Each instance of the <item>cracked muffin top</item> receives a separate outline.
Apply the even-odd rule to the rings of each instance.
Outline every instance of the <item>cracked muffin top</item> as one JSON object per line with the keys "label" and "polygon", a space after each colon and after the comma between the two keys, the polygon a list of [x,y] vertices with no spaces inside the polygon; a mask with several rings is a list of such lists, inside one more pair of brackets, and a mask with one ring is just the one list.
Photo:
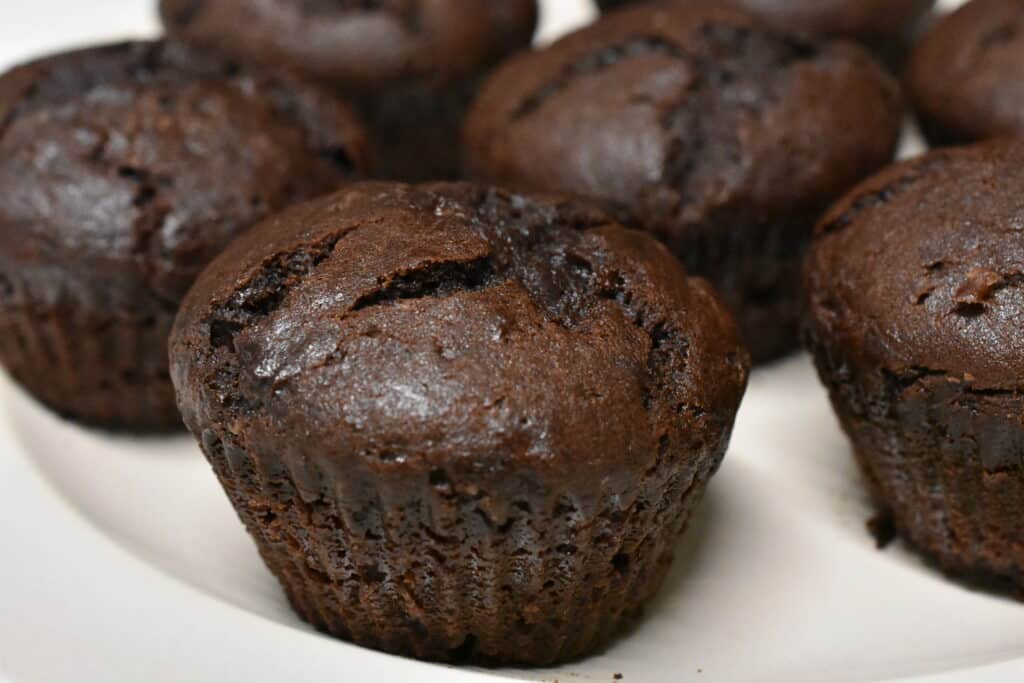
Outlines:
{"label": "cracked muffin top", "polygon": [[693,226],[725,224],[759,225],[770,215],[796,210],[819,211],[854,183],[891,160],[900,129],[901,107],[896,84],[860,47],[841,43],[817,46],[779,32],[745,11],[723,6],[649,5],[614,13],[542,50],[515,57],[500,66],[484,85],[468,117],[465,136],[466,168],[470,176],[499,184],[563,191],[599,198],[622,220],[647,227],[671,245]]}
{"label": "cracked muffin top", "polygon": [[907,72],[908,90],[930,140],[937,144],[960,144],[1004,134],[1024,134],[1024,4],[1017,0],[974,0],[941,20],[922,38],[912,55]]}
{"label": "cracked muffin top", "polygon": [[285,77],[267,74],[167,42],[143,42],[110,45],[61,54],[17,67],[0,78],[0,226],[0,265],[17,268],[38,303],[72,294],[113,312],[148,306],[173,310],[198,272],[231,237],[286,204],[330,190],[365,168],[365,133],[347,107],[317,89]]}
{"label": "cracked muffin top", "polygon": [[292,68],[321,80],[352,90],[380,88],[380,81],[409,80],[440,85],[473,76],[508,53],[529,45],[537,22],[537,0],[160,0],[160,10],[167,32],[190,42],[217,49],[255,61]]}
{"label": "cracked muffin top", "polygon": [[503,479],[526,466],[532,475],[567,483],[603,477],[624,495],[661,451],[694,458],[721,451],[745,385],[749,361],[730,316],[703,279],[689,278],[666,249],[642,233],[620,227],[599,211],[565,198],[521,196],[464,184],[407,185],[368,181],[287,210],[238,239],[203,273],[183,304],[171,341],[172,374],[186,423],[199,435],[201,425],[223,424],[241,449],[283,454],[293,473],[305,470],[305,458],[390,471],[466,466],[476,481],[493,477],[495,487],[513,486]]}
{"label": "cracked muffin top", "polygon": [[891,167],[850,193],[818,226],[806,269],[806,282],[813,320],[825,337],[845,350],[855,362],[884,367],[898,376],[938,374],[977,390],[1020,390],[1024,385],[1024,337],[1021,333],[1024,299],[1024,142],[1000,141],[967,148],[937,152]]}

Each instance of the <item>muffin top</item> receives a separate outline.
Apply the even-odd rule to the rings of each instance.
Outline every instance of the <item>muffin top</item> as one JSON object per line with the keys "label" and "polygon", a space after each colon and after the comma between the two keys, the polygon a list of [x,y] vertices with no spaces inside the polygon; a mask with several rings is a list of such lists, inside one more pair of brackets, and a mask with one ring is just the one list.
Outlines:
{"label": "muffin top", "polygon": [[464,184],[406,185],[380,182],[352,184],[339,192],[287,210],[238,239],[204,271],[183,304],[171,341],[172,374],[187,425],[223,424],[244,450],[281,453],[287,459],[392,471],[422,471],[439,466],[477,480],[525,471],[548,482],[603,482],[621,493],[658,458],[659,444],[685,454],[706,450],[729,429],[745,385],[749,362],[730,316],[704,281],[688,278],[675,258],[647,235],[620,227],[600,212],[570,200],[548,197],[530,198]]}
{"label": "muffin top", "polygon": [[806,283],[814,323],[855,362],[886,368],[900,376],[940,375],[982,390],[1020,390],[1024,385],[1024,337],[1021,333],[1024,303],[1024,142],[997,141],[973,147],[937,152],[895,166],[862,184],[841,201],[819,225],[807,264]]}
{"label": "muffin top", "polygon": [[167,31],[191,43],[214,47],[248,60],[289,67],[349,90],[374,89],[383,81],[417,81],[440,85],[472,76],[510,52],[528,46],[537,24],[537,0],[289,0],[160,0],[160,12]]}
{"label": "muffin top", "polygon": [[[723,4],[730,3],[757,12],[778,26],[819,38],[849,38],[871,43],[900,37],[919,22],[935,6],[935,0],[718,0]],[[608,9],[625,5],[636,0],[598,0],[601,6]],[[665,0],[663,1],[696,4],[710,0]]]}
{"label": "muffin top", "polygon": [[0,264],[18,268],[21,281],[34,282],[36,301],[64,296],[95,297],[97,304],[116,311],[137,306],[143,299],[172,311],[201,267],[213,257],[230,237],[285,204],[331,189],[365,167],[366,143],[362,128],[344,105],[306,84],[240,66],[167,42],[140,42],[111,45],[57,55],[18,67],[0,77],[0,229]]}
{"label": "muffin top", "polygon": [[956,144],[1011,133],[1024,134],[1024,5],[1018,0],[974,0],[955,12],[943,18],[924,36],[912,55],[907,72],[908,89],[920,113],[930,138],[937,143]]}
{"label": "muffin top", "polygon": [[600,198],[623,220],[643,225],[671,244],[690,224],[762,224],[765,216],[802,209],[823,210],[831,199],[892,158],[900,127],[901,109],[896,83],[861,49],[844,43],[818,47],[778,32],[746,12],[722,6],[650,5],[613,13],[544,50],[515,57],[499,67],[483,87],[468,117],[465,136],[466,169],[471,175],[500,184],[558,190]]}

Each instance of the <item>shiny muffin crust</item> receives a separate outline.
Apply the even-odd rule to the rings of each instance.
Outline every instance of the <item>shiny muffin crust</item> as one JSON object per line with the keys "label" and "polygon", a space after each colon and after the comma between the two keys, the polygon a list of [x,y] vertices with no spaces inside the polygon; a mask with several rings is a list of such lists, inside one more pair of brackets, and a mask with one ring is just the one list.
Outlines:
{"label": "shiny muffin crust", "polygon": [[1016,0],[974,0],[942,19],[923,37],[911,56],[905,81],[923,130],[931,143],[936,146],[963,144],[1004,135],[1024,136],[1024,29],[1024,6]]}
{"label": "shiny muffin crust", "polygon": [[469,176],[497,184],[530,189],[563,191],[599,199],[621,222],[646,229],[666,243],[692,273],[708,277],[734,309],[755,360],[768,360],[796,347],[799,304],[799,262],[813,225],[833,199],[893,157],[900,129],[901,107],[895,82],[859,48],[843,44],[817,46],[775,31],[748,13],[723,7],[651,5],[614,13],[540,51],[516,57],[502,65],[483,87],[467,119],[464,148],[466,170]]}
{"label": "shiny muffin crust", "polygon": [[201,443],[235,507],[300,615],[324,631],[372,647],[427,659],[542,665],[572,659],[601,647],[660,586],[677,538],[723,455],[750,364],[728,314],[704,281],[688,278],[665,249],[643,234],[621,228],[600,212],[573,201],[548,197],[532,198],[467,185],[364,183],[286,212],[238,240],[205,272],[185,303],[172,342],[173,373],[185,421]]}
{"label": "shiny muffin crust", "polygon": [[[906,56],[914,36],[931,13],[936,4],[936,0],[659,0],[664,3],[693,4],[729,4],[741,7],[757,14],[779,28],[819,40],[854,40],[867,46],[893,66],[898,67]],[[605,11],[649,0],[597,0],[599,6]]]}
{"label": "shiny muffin crust", "polygon": [[181,428],[168,373],[166,342],[178,303],[201,268],[235,235],[273,210],[336,186],[366,168],[365,133],[348,108],[315,87],[163,41],[109,45],[57,55],[19,66],[0,77],[0,333],[0,359],[12,375],[42,401],[64,415],[93,424],[139,430]]}
{"label": "shiny muffin crust", "polygon": [[805,337],[868,483],[881,509],[890,515],[898,532],[949,573],[1024,588],[1024,519],[1019,512],[1024,493],[1024,339],[1020,330],[1024,312],[1024,220],[1019,203],[1024,184],[1024,146],[1019,142],[1002,142],[935,153],[892,167],[849,194],[818,227],[806,269],[809,306]]}
{"label": "shiny muffin crust", "polygon": [[372,133],[375,173],[378,177],[406,180],[438,180],[454,178],[458,175],[459,133],[464,112],[483,75],[509,54],[529,47],[537,22],[537,0],[265,0],[160,0],[160,10],[167,33],[192,44],[219,50],[243,60],[295,71],[336,90],[355,106]]}

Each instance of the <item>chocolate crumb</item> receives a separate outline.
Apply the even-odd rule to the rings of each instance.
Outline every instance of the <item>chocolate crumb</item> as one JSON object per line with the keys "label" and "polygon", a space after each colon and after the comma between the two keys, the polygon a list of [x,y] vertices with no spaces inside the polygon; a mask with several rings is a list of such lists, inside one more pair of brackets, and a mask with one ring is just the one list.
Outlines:
{"label": "chocolate crumb", "polygon": [[875,539],[876,548],[880,550],[884,549],[896,538],[896,530],[891,516],[887,511],[876,515],[867,521],[866,525],[868,530]]}
{"label": "chocolate crumb", "polygon": [[982,305],[989,298],[996,287],[1002,280],[1002,275],[988,268],[977,267],[971,269],[964,280],[954,294],[954,300],[957,305],[964,306]]}

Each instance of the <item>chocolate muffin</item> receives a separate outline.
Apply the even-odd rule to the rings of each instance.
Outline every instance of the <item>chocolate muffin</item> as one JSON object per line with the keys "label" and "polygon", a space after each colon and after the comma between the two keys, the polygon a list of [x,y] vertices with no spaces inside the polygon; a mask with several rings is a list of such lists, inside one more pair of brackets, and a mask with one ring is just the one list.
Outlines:
{"label": "chocolate muffin", "polygon": [[690,272],[710,278],[736,312],[755,359],[768,360],[796,347],[800,257],[820,214],[848,188],[892,159],[900,130],[901,109],[896,83],[859,48],[842,43],[818,47],[774,30],[744,11],[719,6],[647,6],[617,12],[541,51],[512,58],[486,82],[467,119],[464,150],[467,173],[479,179],[515,187],[558,190],[598,198],[621,222],[644,228],[666,242]]}
{"label": "chocolate muffin", "polygon": [[[757,13],[781,29],[799,33],[810,38],[831,40],[838,39],[854,40],[870,47],[890,64],[899,64],[906,53],[913,37],[936,4],[935,0],[660,0],[665,3],[691,4],[716,2],[738,6]],[[637,3],[641,0],[597,0],[597,4],[605,11]]]}
{"label": "chocolate muffin", "polygon": [[1024,5],[1018,0],[974,0],[941,20],[923,37],[910,59],[906,79],[907,87],[927,138],[933,145],[956,145],[1004,135],[1024,135]]}
{"label": "chocolate muffin", "polygon": [[352,0],[160,0],[160,10],[166,30],[173,36],[201,46],[222,50],[237,58],[290,68],[333,87],[351,101],[371,130],[377,176],[407,180],[438,180],[457,176],[459,131],[465,110],[484,73],[507,55],[530,44],[537,22],[537,0],[389,0],[385,2],[363,2]]}
{"label": "chocolate muffin", "polygon": [[668,251],[643,233],[622,228],[593,208],[560,198],[521,196],[464,184],[404,185],[382,182],[357,184],[271,218],[234,243],[202,274],[183,305],[171,341],[172,370],[181,409],[247,528],[299,614],[320,629],[366,646],[433,660],[546,665],[599,649],[657,589],[671,560],[672,548],[724,453],[750,365],[730,315],[703,280],[689,278]]}
{"label": "chocolate muffin", "polygon": [[333,189],[365,166],[365,134],[349,109],[316,88],[163,42],[114,44],[62,54],[20,66],[0,77],[0,310],[0,359],[16,380],[58,413],[95,425],[136,430],[161,430],[182,426],[168,372],[167,339],[178,304],[197,273],[233,237],[276,208]]}
{"label": "chocolate muffin", "polygon": [[905,538],[949,572],[1024,587],[1024,353],[1021,323],[1024,318],[1024,142],[1001,142],[935,153],[888,169],[852,192],[818,226],[805,271],[809,305],[806,340],[875,498]]}

